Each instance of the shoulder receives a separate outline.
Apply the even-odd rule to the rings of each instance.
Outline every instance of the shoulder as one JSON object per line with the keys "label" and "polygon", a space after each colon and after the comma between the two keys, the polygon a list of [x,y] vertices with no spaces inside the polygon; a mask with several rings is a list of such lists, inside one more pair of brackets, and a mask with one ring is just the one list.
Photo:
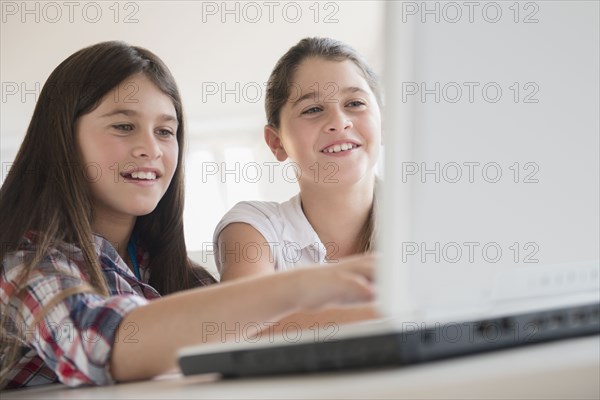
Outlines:
{"label": "shoulder", "polygon": [[268,240],[273,240],[279,236],[285,225],[290,222],[286,211],[289,207],[290,200],[283,203],[262,201],[247,201],[239,202],[226,213],[218,224],[215,230],[213,240],[217,242],[220,234],[229,224],[242,223],[250,225],[264,236]]}
{"label": "shoulder", "polygon": [[263,201],[242,201],[233,206],[222,218],[224,220],[229,220],[241,219],[249,217],[271,217],[280,214],[282,203]]}
{"label": "shoulder", "polygon": [[297,225],[304,226],[298,223],[299,219],[295,215],[303,215],[301,210],[299,194],[291,199],[283,203],[255,201],[247,201],[236,204],[221,220],[215,230],[213,238],[213,247],[216,265],[222,274],[221,245],[227,248],[238,245],[242,249],[246,249],[252,246],[267,246],[267,250],[272,253],[275,269],[285,269],[285,263],[281,256],[280,248],[285,244],[287,237],[295,238],[295,230]]}
{"label": "shoulder", "polygon": [[[20,243],[17,249],[4,255],[2,262],[2,284],[10,283],[15,287],[22,287],[22,279],[26,278],[25,285],[33,289],[38,290],[37,286],[45,291],[60,291],[67,287],[90,283],[90,268],[87,264],[83,250],[75,244],[58,240],[51,243],[43,248],[42,239],[36,236],[28,234]],[[106,281],[110,294],[135,293],[127,281],[121,278],[126,274],[119,264],[118,254],[112,245],[104,238],[94,235],[90,242],[93,257],[97,257],[101,273]]]}
{"label": "shoulder", "polygon": [[52,243],[44,250],[40,249],[41,245],[39,236],[34,233],[28,233],[20,242],[18,248],[14,251],[6,253],[1,261],[2,265],[3,279],[9,281],[17,278],[21,273],[25,266],[33,263],[35,264],[29,276],[33,278],[41,279],[45,276],[51,276],[59,274],[79,279],[85,279],[86,277],[79,265],[83,262],[83,255],[81,249],[72,244],[60,241]]}
{"label": "shoulder", "polygon": [[234,207],[226,213],[222,220],[234,222],[245,222],[254,218],[267,218],[274,221],[280,220],[283,222],[293,222],[299,215],[303,215],[301,208],[300,197],[301,196],[297,195],[282,203],[277,202],[259,201],[245,201],[237,203]]}

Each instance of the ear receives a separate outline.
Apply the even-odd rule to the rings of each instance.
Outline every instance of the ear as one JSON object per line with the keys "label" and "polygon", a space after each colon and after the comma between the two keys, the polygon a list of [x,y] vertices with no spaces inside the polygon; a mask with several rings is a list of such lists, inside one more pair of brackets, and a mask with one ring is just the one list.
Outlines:
{"label": "ear", "polygon": [[264,137],[265,141],[278,161],[282,162],[286,160],[288,156],[282,144],[279,133],[276,129],[269,125],[264,126]]}

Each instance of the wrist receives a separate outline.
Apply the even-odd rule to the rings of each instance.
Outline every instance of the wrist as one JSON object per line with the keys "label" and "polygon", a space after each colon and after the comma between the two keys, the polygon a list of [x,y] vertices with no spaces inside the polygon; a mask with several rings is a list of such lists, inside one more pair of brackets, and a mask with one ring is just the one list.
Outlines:
{"label": "wrist", "polygon": [[312,268],[301,268],[288,272],[282,273],[280,277],[285,278],[285,284],[281,285],[283,290],[281,295],[291,312],[293,312],[310,309],[315,307],[314,303],[315,291],[310,285],[310,277],[312,276],[309,272]]}

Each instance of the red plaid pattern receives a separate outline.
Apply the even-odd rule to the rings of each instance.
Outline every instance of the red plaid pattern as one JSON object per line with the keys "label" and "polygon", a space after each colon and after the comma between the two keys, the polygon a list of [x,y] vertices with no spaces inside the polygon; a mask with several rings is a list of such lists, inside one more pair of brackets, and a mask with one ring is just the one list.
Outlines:
{"label": "red plaid pattern", "polygon": [[[14,297],[8,304],[8,298],[17,288],[17,280],[23,268],[24,260],[30,260],[36,252],[35,234],[31,234],[24,239],[18,251],[7,255],[2,262],[0,281],[0,300],[2,307],[1,314],[7,313],[13,332],[22,343],[19,362],[9,373],[7,388],[16,388],[51,383],[59,381],[70,386],[110,384],[114,382],[109,370],[110,354],[119,323],[128,312],[160,296],[155,289],[136,278],[109,242],[102,237],[94,236],[94,244],[110,294],[108,298],[89,291],[88,280],[82,272],[83,258],[81,250],[67,243],[60,244],[51,250],[36,267],[27,280],[20,295]],[[146,268],[148,264],[148,254],[141,249],[138,257],[143,278],[147,282],[149,274]],[[56,295],[64,291],[68,292],[67,296],[56,304],[52,303]],[[36,320],[41,310],[47,308],[48,312],[43,318]]]}

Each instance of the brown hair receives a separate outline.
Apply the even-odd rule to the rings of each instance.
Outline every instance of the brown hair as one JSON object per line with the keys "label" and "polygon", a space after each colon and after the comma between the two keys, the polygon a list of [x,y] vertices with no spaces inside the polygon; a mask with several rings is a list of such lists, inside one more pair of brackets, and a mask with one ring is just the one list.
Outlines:
{"label": "brown hair", "polygon": [[[180,149],[175,173],[165,194],[151,213],[137,218],[134,230],[149,253],[150,285],[163,295],[216,281],[209,273],[192,263],[187,255],[183,226],[184,188],[183,154],[184,140],[184,119],[180,96],[174,78],[161,60],[150,51],[121,42],[112,41],[97,44],[78,51],[62,62],[51,74],[41,92],[23,142],[7,177],[0,190],[0,261],[19,248],[19,243],[28,232],[35,232],[38,242],[35,256],[26,262],[19,281],[24,283],[31,272],[57,242],[66,242],[81,249],[85,263],[84,275],[88,276],[90,285],[98,294],[109,295],[97,255],[93,245],[91,195],[75,139],[75,123],[81,116],[94,110],[106,94],[133,75],[142,73],[172,100],[179,123],[176,135]],[[18,343],[7,335],[7,317],[3,314],[1,328],[1,347],[15,347]],[[7,357],[1,360],[3,369],[7,368]],[[15,297],[22,288],[17,288],[8,301]],[[9,304],[3,304],[4,314],[8,314]]]}
{"label": "brown hair", "polygon": [[[286,52],[277,62],[268,80],[267,85],[265,103],[265,108],[267,123],[274,128],[279,128],[281,110],[288,100],[293,83],[294,76],[300,64],[307,58],[320,58],[332,61],[341,61],[350,60],[358,67],[374,95],[381,108],[381,92],[378,77],[359,53],[347,44],[330,38],[315,38],[304,38]],[[358,248],[361,253],[374,250],[376,231],[376,223],[375,216],[376,200],[375,195],[368,218],[363,227],[359,236]]]}

